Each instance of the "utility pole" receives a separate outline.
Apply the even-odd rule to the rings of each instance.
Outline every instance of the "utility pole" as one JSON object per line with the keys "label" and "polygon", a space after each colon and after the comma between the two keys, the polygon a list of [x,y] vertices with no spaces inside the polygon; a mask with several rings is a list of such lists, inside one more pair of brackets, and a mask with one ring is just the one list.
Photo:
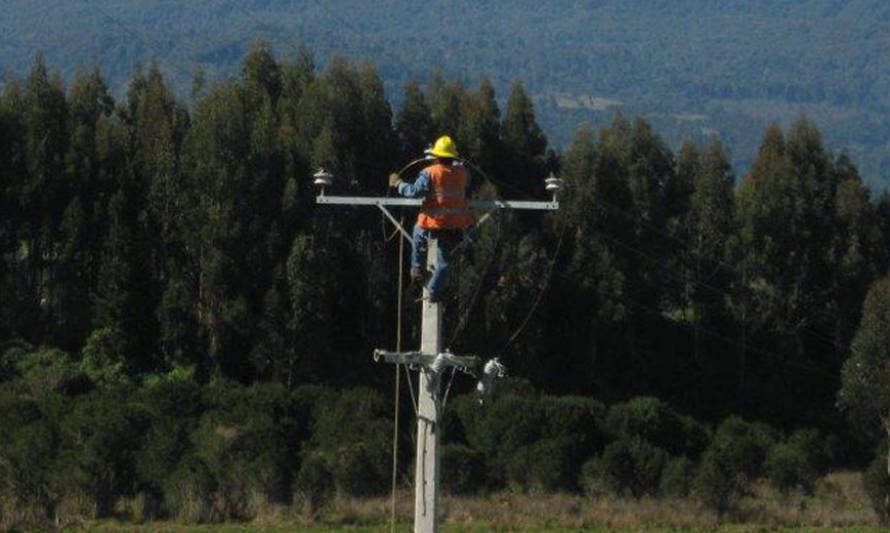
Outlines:
{"label": "utility pole", "polygon": [[[407,352],[394,352],[378,349],[374,351],[373,358],[396,364],[405,364],[418,370],[417,443],[415,462],[415,500],[414,533],[438,533],[440,513],[439,504],[440,458],[439,448],[441,433],[440,421],[442,417],[441,378],[449,367],[468,372],[478,367],[480,360],[475,356],[460,356],[442,351],[441,335],[443,312],[440,303],[430,301],[428,290],[423,288],[421,340],[419,351]],[[420,206],[423,200],[418,198],[354,197],[325,195],[325,189],[333,184],[333,176],[320,168],[314,176],[316,185],[321,188],[316,203],[330,205],[377,206],[406,239],[411,242],[410,235],[388,210],[389,206]],[[552,194],[552,201],[475,200],[470,202],[470,208],[477,210],[540,210],[553,211],[560,207],[556,196],[563,182],[551,174],[545,181],[545,189]],[[430,271],[435,270],[438,242],[432,234],[428,242],[427,267]],[[489,364],[485,366],[485,373],[497,372],[498,364]],[[477,221],[477,225],[486,222],[487,214]]]}

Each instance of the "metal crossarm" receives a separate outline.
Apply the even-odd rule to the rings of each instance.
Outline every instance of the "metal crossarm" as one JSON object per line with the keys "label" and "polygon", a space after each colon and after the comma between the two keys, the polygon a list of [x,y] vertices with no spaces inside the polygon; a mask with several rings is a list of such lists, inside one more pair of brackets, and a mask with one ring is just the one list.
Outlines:
{"label": "metal crossarm", "polygon": [[[371,197],[359,197],[328,195],[320,195],[316,197],[317,204],[342,205],[354,205],[417,207],[421,205],[423,200],[419,198],[393,198]],[[559,201],[528,201],[506,200],[471,200],[470,208],[476,210],[501,209],[555,210],[559,209]]]}
{"label": "metal crossarm", "polygon": [[434,363],[464,369],[471,369],[477,367],[479,363],[479,357],[475,356],[461,356],[452,354],[448,352],[444,352],[437,354],[426,354],[419,351],[396,352],[379,349],[375,349],[373,353],[374,360],[379,362],[382,359],[388,363],[415,365],[420,365],[431,367]]}

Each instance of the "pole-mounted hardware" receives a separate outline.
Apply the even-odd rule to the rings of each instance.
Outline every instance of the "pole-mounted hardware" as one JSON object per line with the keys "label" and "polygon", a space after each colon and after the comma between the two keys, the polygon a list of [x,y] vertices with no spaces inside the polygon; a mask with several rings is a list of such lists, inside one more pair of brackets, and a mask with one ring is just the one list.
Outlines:
{"label": "pole-mounted hardware", "polygon": [[317,172],[313,175],[314,181],[314,185],[318,186],[320,190],[320,196],[324,196],[325,188],[333,185],[333,180],[334,176],[330,173],[326,171],[323,167],[320,167]]}
{"label": "pole-mounted hardware", "polygon": [[[496,357],[482,364],[479,357],[471,355],[456,355],[442,349],[441,337],[443,306],[424,297],[422,305],[422,318],[420,348],[415,351],[396,352],[379,349],[373,351],[374,360],[406,365],[410,369],[418,371],[418,396],[416,408],[417,420],[414,533],[437,533],[440,513],[438,492],[440,467],[439,428],[445,404],[440,394],[441,378],[449,367],[472,375],[478,380],[477,391],[484,394],[490,390],[493,380],[506,375],[506,370]],[[418,198],[360,197],[326,195],[326,189],[333,186],[336,178],[322,167],[313,176],[315,185],[319,187],[316,204],[354,206],[377,206],[410,243],[412,237],[389,211],[387,207],[421,207],[423,200]],[[469,209],[486,212],[475,221],[477,226],[485,222],[493,212],[503,210],[533,210],[554,211],[559,209],[558,195],[563,187],[563,181],[551,174],[544,180],[545,190],[552,194],[550,201],[470,200]],[[428,242],[427,267],[434,270],[438,239],[433,235]],[[425,151],[428,158],[432,155]]]}
{"label": "pole-mounted hardware", "polygon": [[553,202],[556,203],[557,201],[557,196],[559,192],[563,186],[563,180],[555,177],[552,171],[545,180],[545,190],[552,193]]}

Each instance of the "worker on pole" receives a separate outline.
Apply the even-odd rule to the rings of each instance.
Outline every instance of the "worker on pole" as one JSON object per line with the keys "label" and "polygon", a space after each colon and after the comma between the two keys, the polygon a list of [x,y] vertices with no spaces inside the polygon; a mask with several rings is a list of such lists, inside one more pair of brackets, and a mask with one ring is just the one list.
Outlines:
{"label": "worker on pole", "polygon": [[404,182],[396,172],[389,176],[389,185],[397,189],[400,195],[413,198],[424,197],[412,235],[411,278],[413,283],[424,282],[424,262],[430,237],[436,238],[438,243],[436,265],[427,285],[430,301],[434,302],[441,301],[443,288],[447,274],[451,266],[452,252],[462,239],[463,231],[473,225],[474,217],[470,210],[466,192],[470,179],[469,171],[457,161],[459,157],[454,141],[446,134],[437,139],[433,147],[427,152],[435,158],[433,164],[422,170],[413,183]]}

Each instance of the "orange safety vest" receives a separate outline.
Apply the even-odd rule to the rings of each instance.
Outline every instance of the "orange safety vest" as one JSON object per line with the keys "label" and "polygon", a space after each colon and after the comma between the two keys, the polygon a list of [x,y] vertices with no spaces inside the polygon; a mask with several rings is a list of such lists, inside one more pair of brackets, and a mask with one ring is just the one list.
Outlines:
{"label": "orange safety vest", "polygon": [[469,204],[466,196],[466,189],[469,179],[469,175],[466,169],[461,166],[435,164],[425,169],[430,178],[430,190],[422,204],[417,222],[420,227],[426,229],[466,229],[474,224],[474,216],[468,208]]}

